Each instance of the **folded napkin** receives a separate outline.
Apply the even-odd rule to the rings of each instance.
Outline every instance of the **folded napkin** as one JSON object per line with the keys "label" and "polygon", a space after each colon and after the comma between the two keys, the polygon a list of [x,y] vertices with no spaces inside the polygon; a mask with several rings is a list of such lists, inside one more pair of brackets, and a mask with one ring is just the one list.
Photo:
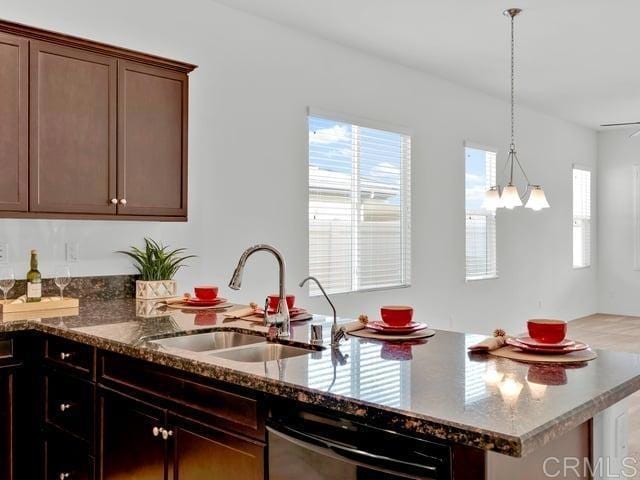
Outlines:
{"label": "folded napkin", "polygon": [[497,336],[489,337],[478,343],[474,345],[472,345],[467,349],[473,352],[486,352],[498,349],[504,347],[506,344],[506,340],[511,337],[505,335],[501,335]]}
{"label": "folded napkin", "polygon": [[255,312],[254,308],[250,307],[245,307],[224,313],[224,317],[227,318],[231,318],[242,319],[240,318],[251,316],[255,314]]}
{"label": "folded napkin", "polygon": [[350,322],[340,325],[340,329],[346,333],[347,333],[363,329],[366,327],[366,324],[359,320],[354,321]]}

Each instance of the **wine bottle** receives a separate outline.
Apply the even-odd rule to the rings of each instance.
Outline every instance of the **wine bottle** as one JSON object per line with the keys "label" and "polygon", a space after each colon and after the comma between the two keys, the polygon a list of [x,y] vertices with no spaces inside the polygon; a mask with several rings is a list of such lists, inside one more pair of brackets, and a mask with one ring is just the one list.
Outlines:
{"label": "wine bottle", "polygon": [[40,272],[38,270],[38,255],[36,249],[31,251],[30,269],[27,274],[27,302],[40,302],[42,295],[42,280]]}

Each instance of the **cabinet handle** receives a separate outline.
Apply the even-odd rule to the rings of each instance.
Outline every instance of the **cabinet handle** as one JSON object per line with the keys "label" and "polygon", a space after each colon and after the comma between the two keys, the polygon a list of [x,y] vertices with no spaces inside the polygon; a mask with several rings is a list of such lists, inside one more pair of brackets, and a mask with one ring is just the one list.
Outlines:
{"label": "cabinet handle", "polygon": [[71,357],[72,355],[71,353],[61,352],[60,355],[61,360],[65,360]]}
{"label": "cabinet handle", "polygon": [[152,433],[154,437],[158,437],[160,433],[161,429],[157,427],[153,427],[152,432]]}
{"label": "cabinet handle", "polygon": [[120,200],[120,204],[124,206],[125,205],[127,204],[127,200],[123,198],[123,199]]}
{"label": "cabinet handle", "polygon": [[110,201],[110,203],[115,205],[116,204],[118,203],[118,199],[116,198],[112,198]]}
{"label": "cabinet handle", "polygon": [[163,440],[167,440],[169,437],[173,436],[173,431],[171,430],[161,429],[162,433],[162,436]]}
{"label": "cabinet handle", "polygon": [[68,404],[63,403],[59,405],[59,408],[61,412],[65,412],[65,411],[70,409],[72,406],[73,405],[66,403]]}
{"label": "cabinet handle", "polygon": [[60,480],[64,480],[70,478],[70,473],[66,472],[61,472],[58,477]]}

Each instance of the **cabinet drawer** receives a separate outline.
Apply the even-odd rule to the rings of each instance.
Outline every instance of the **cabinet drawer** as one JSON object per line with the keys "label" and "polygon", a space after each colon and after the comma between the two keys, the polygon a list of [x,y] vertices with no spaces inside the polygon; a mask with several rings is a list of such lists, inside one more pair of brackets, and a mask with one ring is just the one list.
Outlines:
{"label": "cabinet drawer", "polygon": [[55,426],[88,442],[92,437],[93,414],[94,398],[92,385],[84,381],[68,376],[46,372],[44,376],[45,401],[44,411],[45,422],[49,425]]}
{"label": "cabinet drawer", "polygon": [[[191,377],[160,366],[110,353],[101,352],[99,364],[99,381],[108,386],[118,385],[176,403],[181,407],[188,410],[188,416],[199,416],[206,423],[213,423],[220,428],[235,431],[262,440],[265,436],[263,411],[257,399],[231,390],[222,389]],[[177,407],[169,405],[173,410]]]}
{"label": "cabinet drawer", "polygon": [[65,368],[86,376],[90,376],[93,370],[93,348],[89,346],[59,338],[50,337],[45,340],[45,360],[51,364]]}
{"label": "cabinet drawer", "polygon": [[72,438],[60,433],[48,433],[44,440],[43,451],[43,467],[45,480],[94,480],[94,463],[93,459],[89,454],[87,448]]}

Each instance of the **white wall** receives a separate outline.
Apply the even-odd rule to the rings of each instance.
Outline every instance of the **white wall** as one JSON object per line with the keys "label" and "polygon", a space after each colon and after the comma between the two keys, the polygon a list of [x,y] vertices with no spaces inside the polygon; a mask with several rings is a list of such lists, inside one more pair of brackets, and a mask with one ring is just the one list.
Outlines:
{"label": "white wall", "polygon": [[[500,279],[466,284],[464,280],[464,140],[502,147],[508,145],[508,106],[503,102],[435,78],[218,5],[210,0],[168,1],[2,0],[2,17],[200,64],[190,79],[190,222],[184,225],[111,222],[0,221],[0,238],[10,242],[11,252],[24,270],[28,248],[37,247],[51,263],[62,257],[65,240],[80,240],[82,261],[75,269],[81,275],[131,271],[126,260],[111,253],[139,241],[145,233],[175,245],[186,245],[201,256],[198,265],[181,274],[182,290],[199,281],[212,281],[225,286],[241,250],[255,242],[273,243],[287,255],[290,290],[302,297],[300,302],[327,311],[321,299],[308,300],[296,284],[307,272],[306,194],[307,172],[307,138],[305,109],[307,105],[409,127],[413,130],[413,287],[403,290],[335,296],[341,315],[374,314],[382,303],[413,303],[418,318],[442,327],[485,332],[499,326],[523,329],[522,320],[538,314],[570,319],[596,311],[595,269],[574,271],[571,267],[571,163],[596,164],[596,135],[590,130],[524,109],[518,113],[519,150],[531,178],[545,186],[553,209],[537,213],[521,210],[498,214]],[[234,299],[259,301],[276,288],[275,262],[268,257],[254,258],[246,271],[244,288]],[[499,152],[499,164],[504,160],[504,149]]]}
{"label": "white wall", "polygon": [[600,192],[598,210],[600,220],[599,229],[599,304],[601,312],[616,314],[640,315],[640,271],[634,270],[633,195],[633,165],[640,165],[640,138],[628,138],[632,130],[616,130],[598,133],[598,188]]}

